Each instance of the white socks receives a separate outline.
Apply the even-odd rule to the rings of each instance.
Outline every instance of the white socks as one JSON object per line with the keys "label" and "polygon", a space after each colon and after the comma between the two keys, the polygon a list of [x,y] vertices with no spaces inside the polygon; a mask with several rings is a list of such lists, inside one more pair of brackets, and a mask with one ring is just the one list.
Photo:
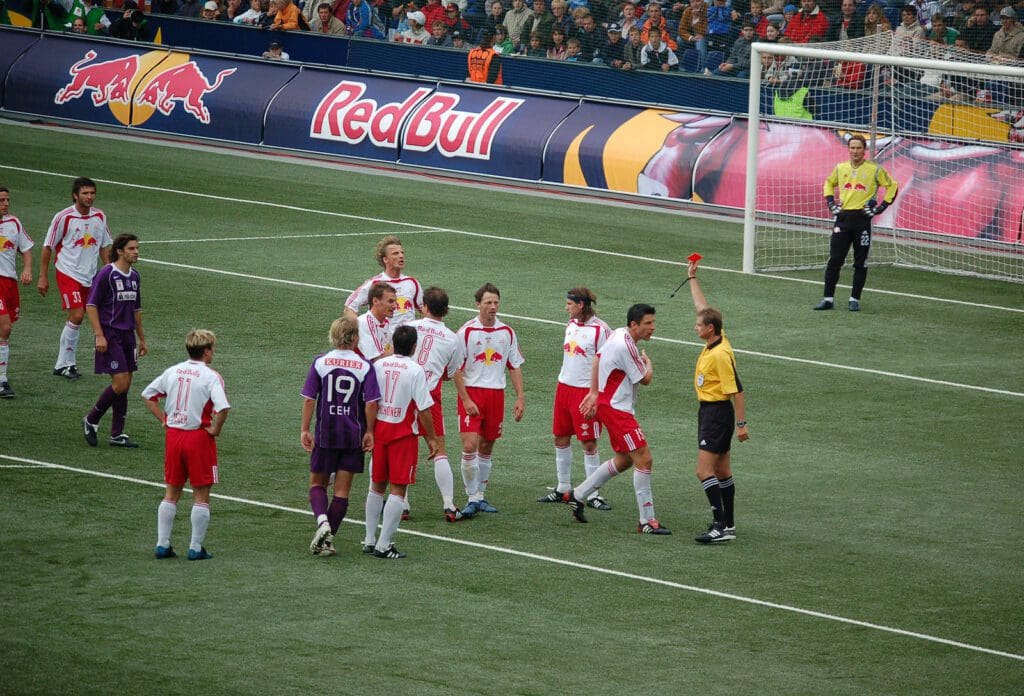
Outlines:
{"label": "white socks", "polygon": [[[555,459],[557,482],[556,490],[563,493],[568,491],[571,487],[571,476],[572,454],[571,446],[561,447],[555,446]],[[590,471],[587,472],[589,477]]]}
{"label": "white socks", "polygon": [[199,551],[202,549],[209,523],[210,517],[210,509],[208,504],[200,503],[194,503],[192,508],[191,515],[192,533],[190,545],[190,550]]}
{"label": "white socks", "polygon": [[76,358],[80,327],[68,321],[62,331],[60,338],[60,351],[54,369],[61,369],[72,365],[76,365]]}
{"label": "white socks", "polygon": [[9,345],[7,340],[0,340],[0,382],[3,382],[7,380],[7,370],[9,358]]}
{"label": "white socks", "polygon": [[492,466],[492,461],[490,456],[486,456],[477,454],[478,472],[478,487],[479,499],[484,499],[487,485],[489,481],[489,476]]}
{"label": "white socks", "polygon": [[449,461],[447,456],[439,456],[434,459],[434,474],[436,483],[443,499],[443,506],[446,510],[454,508],[454,480]]}
{"label": "white socks", "polygon": [[[592,454],[584,453],[584,466],[587,477],[591,476],[600,466],[599,454],[596,452]],[[595,489],[589,496],[590,499],[598,496],[599,490]]]}
{"label": "white socks", "polygon": [[613,477],[619,474],[614,465],[614,460],[608,460],[602,464],[577,487],[574,492],[574,496],[581,501],[586,500],[590,493],[598,489]]}
{"label": "white socks", "polygon": [[651,470],[643,471],[634,468],[633,481],[638,508],[640,524],[643,524],[655,518],[655,516],[651,486]]}
{"label": "white socks", "polygon": [[164,499],[158,507],[158,534],[157,545],[166,548],[171,546],[170,539],[176,512],[176,503]]}
{"label": "white socks", "polygon": [[[376,532],[378,523],[384,504],[384,495],[374,492],[371,488],[368,492],[365,505],[365,522],[366,534],[364,540],[364,545],[373,545],[376,541]],[[399,510],[399,519],[402,512]]]}
{"label": "white socks", "polygon": [[463,452],[461,462],[461,471],[466,493],[469,500],[473,500],[478,492],[478,485],[479,467],[477,461],[477,454],[474,452],[471,453]]}
{"label": "white socks", "polygon": [[[376,548],[382,552],[386,551],[391,545],[394,535],[398,528],[404,506],[404,498],[390,493],[383,508],[383,520],[380,535],[376,544]],[[377,497],[382,498],[379,494]]]}

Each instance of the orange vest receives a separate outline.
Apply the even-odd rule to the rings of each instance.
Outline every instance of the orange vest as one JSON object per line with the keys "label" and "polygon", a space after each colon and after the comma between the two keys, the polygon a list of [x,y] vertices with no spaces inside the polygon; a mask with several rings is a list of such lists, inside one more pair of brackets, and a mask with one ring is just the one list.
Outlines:
{"label": "orange vest", "polygon": [[[478,47],[471,50],[468,55],[468,79],[473,82],[484,83],[488,82],[488,74],[490,70],[491,64],[497,54],[492,48],[483,49]],[[497,76],[493,84],[502,84],[502,74],[500,64],[499,64]]]}

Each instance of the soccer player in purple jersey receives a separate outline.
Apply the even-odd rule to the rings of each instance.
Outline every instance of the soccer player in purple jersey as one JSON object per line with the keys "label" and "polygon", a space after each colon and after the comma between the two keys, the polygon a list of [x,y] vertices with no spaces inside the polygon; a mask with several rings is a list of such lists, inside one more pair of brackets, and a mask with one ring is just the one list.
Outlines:
{"label": "soccer player in purple jersey", "polygon": [[[315,555],[335,555],[333,540],[347,511],[353,476],[364,471],[364,453],[373,449],[378,401],[381,397],[373,365],[356,351],[359,341],[359,321],[350,317],[342,317],[332,322],[328,338],[334,349],[314,360],[301,393],[304,399],[302,414],[300,439],[302,447],[311,454],[309,500],[317,527],[309,551]],[[328,507],[327,490],[331,475],[335,475],[333,499]],[[317,414],[315,434],[309,431],[314,410]]]}
{"label": "soccer player in purple jersey", "polygon": [[111,385],[104,390],[91,410],[83,419],[84,438],[94,448],[98,443],[97,433],[99,421],[108,409],[112,409],[110,447],[137,448],[138,443],[129,438],[124,429],[127,413],[127,396],[137,364],[137,357],[143,357],[148,351],[142,327],[140,277],[133,267],[139,257],[139,238],[132,234],[120,234],[113,242],[111,254],[113,261],[101,269],[94,278],[86,308],[86,312],[95,334],[95,373],[111,375]]}

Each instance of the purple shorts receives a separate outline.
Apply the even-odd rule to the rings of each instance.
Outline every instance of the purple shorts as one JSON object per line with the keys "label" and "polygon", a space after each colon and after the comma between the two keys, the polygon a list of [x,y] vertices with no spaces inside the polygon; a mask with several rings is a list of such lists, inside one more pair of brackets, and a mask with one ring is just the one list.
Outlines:
{"label": "purple shorts", "polygon": [[362,449],[356,448],[346,449],[314,447],[311,457],[310,468],[311,473],[331,474],[339,470],[355,473],[364,473],[365,454]]}
{"label": "purple shorts", "polygon": [[98,350],[95,354],[94,369],[95,374],[109,374],[128,373],[137,371],[136,350],[136,339],[134,331],[130,331],[105,328],[104,335],[107,340],[107,350],[101,354]]}

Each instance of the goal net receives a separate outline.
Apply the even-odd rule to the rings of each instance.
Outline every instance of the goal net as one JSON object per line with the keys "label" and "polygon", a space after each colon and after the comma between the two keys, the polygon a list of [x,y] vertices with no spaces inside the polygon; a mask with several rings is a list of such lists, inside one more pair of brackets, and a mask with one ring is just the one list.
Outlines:
{"label": "goal net", "polygon": [[824,181],[837,163],[848,160],[847,139],[854,133],[867,137],[869,157],[886,169],[900,184],[894,205],[873,220],[872,265],[891,264],[1024,282],[1024,61],[994,60],[938,42],[901,39],[888,32],[853,40],[809,45],[754,43],[751,62],[764,68],[751,76],[746,183],[744,271],[759,272],[825,267],[833,221],[824,202]]}

